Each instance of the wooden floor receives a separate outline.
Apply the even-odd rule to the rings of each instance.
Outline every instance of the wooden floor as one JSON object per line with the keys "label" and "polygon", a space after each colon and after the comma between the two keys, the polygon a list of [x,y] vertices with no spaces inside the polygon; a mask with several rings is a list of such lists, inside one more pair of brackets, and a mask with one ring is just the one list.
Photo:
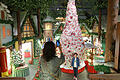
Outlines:
{"label": "wooden floor", "polygon": [[21,77],[0,77],[0,80],[27,80],[25,78]]}
{"label": "wooden floor", "polygon": [[89,79],[92,80],[120,80],[120,74],[89,74]]}

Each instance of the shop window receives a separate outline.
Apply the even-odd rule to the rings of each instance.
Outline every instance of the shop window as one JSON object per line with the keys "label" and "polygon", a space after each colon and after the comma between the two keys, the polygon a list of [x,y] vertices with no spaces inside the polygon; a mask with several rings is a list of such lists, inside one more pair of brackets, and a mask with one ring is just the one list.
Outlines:
{"label": "shop window", "polygon": [[5,26],[2,27],[3,34],[3,38],[6,38],[5,30]]}
{"label": "shop window", "polygon": [[34,31],[32,26],[28,18],[26,22],[24,25],[24,31],[23,29],[22,37],[30,37],[34,36]]}
{"label": "shop window", "polygon": [[1,17],[3,21],[5,18],[5,14],[3,10],[1,10]]}
{"label": "shop window", "polygon": [[11,34],[11,30],[9,28],[7,31],[7,35],[10,36]]}

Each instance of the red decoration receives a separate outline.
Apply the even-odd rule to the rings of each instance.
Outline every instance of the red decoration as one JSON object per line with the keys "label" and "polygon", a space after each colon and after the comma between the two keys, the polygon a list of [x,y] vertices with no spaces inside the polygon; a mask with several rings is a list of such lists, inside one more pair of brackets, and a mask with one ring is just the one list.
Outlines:
{"label": "red decoration", "polygon": [[3,10],[1,10],[1,17],[3,21],[5,19],[5,15]]}
{"label": "red decoration", "polygon": [[[91,73],[97,73],[97,72],[94,68],[94,66],[90,66],[88,63],[88,61],[85,61],[86,66],[82,68],[78,70],[78,73],[83,72],[85,68],[86,67],[88,72]],[[69,69],[61,68],[61,71],[65,73],[73,73],[73,70]]]}
{"label": "red decoration", "polygon": [[12,71],[12,69],[9,69],[8,72],[9,75],[11,75]]}
{"label": "red decoration", "polygon": [[35,78],[35,77],[34,76],[33,80],[38,80],[36,79]]}
{"label": "red decoration", "polygon": [[73,17],[74,16],[70,16],[71,20]]}
{"label": "red decoration", "polygon": [[88,66],[88,61],[85,61],[86,66]]}
{"label": "red decoration", "polygon": [[35,77],[39,77],[39,75],[40,74],[36,73]]}
{"label": "red decoration", "polygon": [[6,48],[5,47],[1,47],[0,50],[0,63],[1,67],[0,65],[1,69],[1,72],[6,72],[8,70],[7,63],[6,50]]}
{"label": "red decoration", "polygon": [[75,33],[71,32],[73,33],[70,34],[75,36]]}
{"label": "red decoration", "polygon": [[39,57],[34,58],[37,59],[39,59]]}
{"label": "red decoration", "polygon": [[71,23],[71,21],[67,21],[70,23]]}
{"label": "red decoration", "polygon": [[33,61],[31,60],[29,60],[29,64],[33,64]]}
{"label": "red decoration", "polygon": [[25,58],[31,57],[30,52],[25,52],[24,55]]}
{"label": "red decoration", "polygon": [[[69,69],[67,69],[61,68],[61,71],[65,73],[74,73],[73,70]],[[84,67],[80,69],[79,68],[78,73],[79,73],[84,71],[85,67]]]}
{"label": "red decoration", "polygon": [[40,68],[40,66],[37,67]]}
{"label": "red decoration", "polygon": [[90,73],[97,73],[97,72],[94,68],[94,66],[90,66],[88,63],[88,61],[85,61],[86,67],[87,67],[87,71]]}
{"label": "red decoration", "polygon": [[0,68],[0,78],[1,76],[1,66]]}
{"label": "red decoration", "polygon": [[87,71],[90,73],[97,73],[97,72],[94,68],[94,66],[89,66],[88,64],[87,69]]}

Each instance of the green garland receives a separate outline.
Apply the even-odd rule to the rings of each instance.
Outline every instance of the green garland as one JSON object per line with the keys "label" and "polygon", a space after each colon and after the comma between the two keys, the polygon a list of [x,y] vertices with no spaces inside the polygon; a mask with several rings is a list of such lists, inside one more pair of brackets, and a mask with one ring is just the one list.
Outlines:
{"label": "green garland", "polygon": [[5,24],[13,24],[13,21],[7,20],[1,20],[0,18],[0,23]]}
{"label": "green garland", "polygon": [[90,35],[98,35],[98,33],[92,32],[91,31]]}
{"label": "green garland", "polygon": [[34,39],[36,37],[34,36],[32,37],[27,37],[21,39],[23,40],[27,40]]}
{"label": "green garland", "polygon": [[38,39],[34,39],[34,57],[39,57],[40,55],[40,48],[41,50],[39,43],[38,44]]}

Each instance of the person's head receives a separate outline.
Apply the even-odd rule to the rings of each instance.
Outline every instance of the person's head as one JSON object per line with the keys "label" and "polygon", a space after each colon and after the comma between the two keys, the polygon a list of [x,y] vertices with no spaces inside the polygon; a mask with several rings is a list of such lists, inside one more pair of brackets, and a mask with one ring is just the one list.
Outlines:
{"label": "person's head", "polygon": [[76,53],[74,53],[74,57],[77,57],[78,54]]}
{"label": "person's head", "polygon": [[55,44],[51,41],[50,42],[46,42],[43,49],[43,58],[48,62],[49,61],[55,56],[56,52]]}

